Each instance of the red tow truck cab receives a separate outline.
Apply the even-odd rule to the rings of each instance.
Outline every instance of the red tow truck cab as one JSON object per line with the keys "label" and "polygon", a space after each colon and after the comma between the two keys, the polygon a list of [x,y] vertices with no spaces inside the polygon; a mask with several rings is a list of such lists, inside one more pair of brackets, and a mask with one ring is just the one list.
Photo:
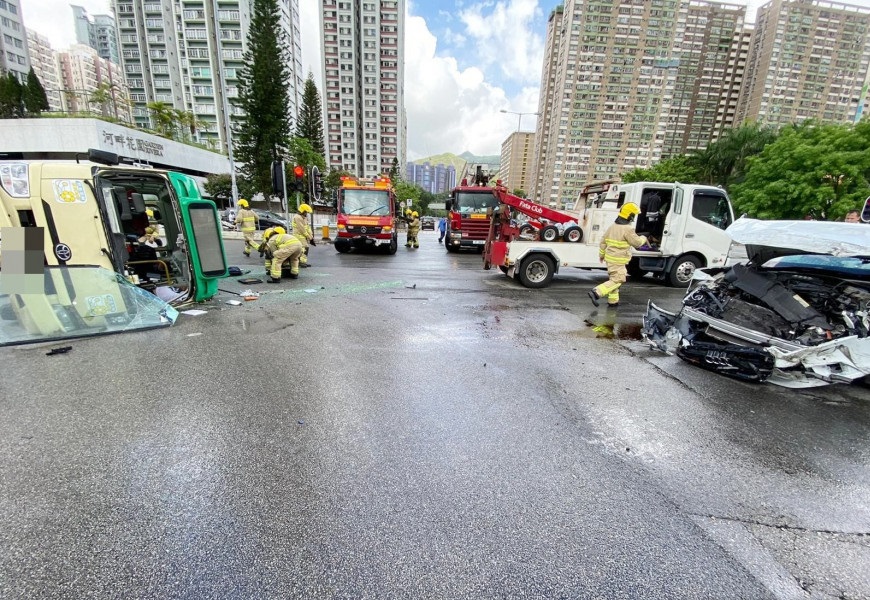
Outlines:
{"label": "red tow truck cab", "polygon": [[445,247],[449,252],[457,252],[463,248],[472,248],[482,252],[489,233],[492,210],[498,207],[498,199],[494,194],[494,189],[488,185],[489,176],[483,175],[481,166],[477,166],[477,170],[473,182],[469,183],[467,179],[463,179],[459,186],[453,188],[446,204],[448,215],[447,228],[444,241]]}
{"label": "red tow truck cab", "polygon": [[333,244],[337,252],[345,253],[353,249],[377,249],[388,254],[395,254],[398,247],[398,237],[395,212],[396,202],[395,193],[389,178],[384,176],[369,180],[364,180],[344,175],[341,179],[341,186],[338,191],[337,207],[337,235]]}

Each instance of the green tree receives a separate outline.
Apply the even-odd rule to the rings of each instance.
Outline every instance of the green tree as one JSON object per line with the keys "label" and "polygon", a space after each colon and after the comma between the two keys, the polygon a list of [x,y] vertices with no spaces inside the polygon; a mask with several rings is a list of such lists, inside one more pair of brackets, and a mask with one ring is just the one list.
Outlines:
{"label": "green tree", "polygon": [[416,210],[420,215],[424,214],[421,199],[423,191],[420,187],[403,181],[394,181],[393,184],[395,193],[398,201],[412,200],[412,206],[411,210]]}
{"label": "green tree", "polygon": [[0,118],[20,118],[23,114],[23,87],[17,78],[12,72],[9,72],[0,77]]}
{"label": "green tree", "polygon": [[50,108],[46,92],[35,72],[32,67],[28,74],[27,81],[22,91],[22,99],[24,107],[27,113],[31,115],[38,116],[42,111],[46,111]]}
{"label": "green tree", "polygon": [[395,156],[388,174],[390,180],[395,182],[401,180],[401,173],[398,160]]}
{"label": "green tree", "polygon": [[151,113],[153,128],[162,135],[174,140],[177,121],[177,116],[175,110],[170,104],[160,101],[148,102],[146,106]]}
{"label": "green tree", "polygon": [[776,129],[756,123],[746,123],[740,127],[726,131],[724,135],[703,150],[690,156],[688,163],[696,168],[698,173],[695,182],[722,186],[726,188],[732,183],[742,181],[745,175],[749,159],[757,155],[770,143],[777,139]]}
{"label": "green tree", "polygon": [[522,198],[527,198],[527,192],[519,188],[515,188],[511,193],[515,196]]}
{"label": "green tree", "polygon": [[232,176],[227,172],[226,174],[210,174],[206,176],[206,181],[203,187],[206,193],[212,198],[217,200],[222,209],[227,207],[232,197]]}
{"label": "green tree", "polygon": [[862,205],[870,189],[870,123],[862,122],[854,126],[806,122],[783,129],[775,141],[766,146],[758,156],[749,160],[745,180],[729,189],[737,211],[744,212],[761,219],[801,219],[807,216],[827,220],[841,218],[850,210]]}
{"label": "green tree", "polygon": [[308,140],[312,150],[321,156],[325,156],[325,149],[323,136],[322,109],[320,97],[311,72],[305,82],[301,108],[297,124],[296,137]]}
{"label": "green tree", "polygon": [[253,0],[253,14],[247,41],[247,49],[244,56],[244,65],[239,74],[239,95],[232,102],[244,111],[234,130],[235,159],[242,163],[242,174],[256,189],[266,192],[271,191],[271,163],[285,157],[290,143],[291,122],[289,116],[289,101],[286,88],[289,77],[287,54],[283,31],[280,26],[280,14],[277,0]]}

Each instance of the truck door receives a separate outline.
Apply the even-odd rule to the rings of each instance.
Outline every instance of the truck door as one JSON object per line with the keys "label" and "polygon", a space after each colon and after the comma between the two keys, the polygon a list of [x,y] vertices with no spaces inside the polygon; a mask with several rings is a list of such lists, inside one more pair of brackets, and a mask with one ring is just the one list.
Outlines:
{"label": "truck door", "polygon": [[210,298],[217,293],[218,280],[228,275],[220,222],[215,204],[211,201],[202,198],[195,181],[191,177],[175,172],[168,172],[168,176],[179,201],[179,210],[190,257],[192,271],[191,282],[195,285],[193,300],[198,301]]}
{"label": "truck door", "polygon": [[724,190],[708,187],[699,187],[678,185],[674,191],[673,206],[667,217],[663,234],[661,249],[664,254],[676,256],[690,252],[697,252],[706,258],[707,266],[711,266],[722,255],[727,254],[731,241],[725,230],[733,221],[733,210],[729,199]]}

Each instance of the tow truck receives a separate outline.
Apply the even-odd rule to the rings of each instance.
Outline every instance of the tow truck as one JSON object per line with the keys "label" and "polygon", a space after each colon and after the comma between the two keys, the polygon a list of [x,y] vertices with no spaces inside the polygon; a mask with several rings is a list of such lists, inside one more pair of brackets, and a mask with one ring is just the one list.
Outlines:
{"label": "tow truck", "polygon": [[388,254],[395,254],[398,247],[398,234],[396,226],[396,197],[390,178],[383,176],[370,180],[360,179],[350,176],[342,176],[337,199],[337,235],[333,244],[337,252],[346,253],[353,249],[378,249]]}
{"label": "tow truck", "polygon": [[[602,269],[599,257],[599,246],[604,232],[614,221],[624,202],[635,202],[641,210],[635,225],[636,231],[649,239],[650,243],[633,253],[633,257],[627,268],[630,276],[636,278],[652,273],[654,277],[675,287],[687,287],[696,268],[724,265],[732,242],[724,230],[734,221],[733,208],[726,192],[721,188],[703,185],[653,182],[638,182],[626,184],[609,183],[600,193],[587,194],[578,213],[559,211],[510,194],[503,186],[497,185],[492,191],[498,202],[498,207],[493,209],[489,232],[484,249],[484,269],[490,269],[495,266],[530,289],[547,287],[561,268]],[[565,228],[572,232],[556,242],[555,234],[535,240],[523,239],[515,222],[511,217],[512,210],[534,218],[556,219],[564,225],[571,217],[580,231],[575,231],[572,224]]]}
{"label": "tow truck", "polygon": [[477,165],[473,179],[469,181],[467,177],[463,178],[458,186],[452,189],[445,206],[448,213],[444,244],[447,252],[458,252],[462,249],[482,250],[486,242],[490,227],[491,209],[497,207],[498,201],[493,192],[493,187],[489,185],[489,175],[484,174],[481,165]]}

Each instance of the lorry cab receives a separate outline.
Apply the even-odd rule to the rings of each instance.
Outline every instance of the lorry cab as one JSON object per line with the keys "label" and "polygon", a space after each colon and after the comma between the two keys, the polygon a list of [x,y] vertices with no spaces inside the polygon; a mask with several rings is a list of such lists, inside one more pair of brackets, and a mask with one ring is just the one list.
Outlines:
{"label": "lorry cab", "polygon": [[[177,172],[118,165],[116,155],[91,150],[88,161],[0,161],[0,226],[7,228],[42,228],[42,261],[45,271],[45,293],[60,303],[65,297],[81,312],[76,297],[102,297],[101,316],[129,310],[140,290],[174,305],[208,299],[217,293],[218,280],[228,274],[217,210],[214,203],[201,197],[196,181],[191,177]],[[42,301],[30,293],[12,297],[12,310],[22,322],[34,322],[34,315],[23,314]],[[83,275],[90,269],[110,273],[109,282],[98,274]],[[128,282],[138,289],[134,294],[121,290]],[[100,287],[100,294],[88,295],[88,285]],[[90,309],[78,317],[99,316]],[[10,271],[8,264],[3,274],[9,281]],[[58,294],[57,286],[65,288]]]}
{"label": "lorry cab", "polygon": [[[675,286],[688,286],[696,267],[724,266],[732,240],[724,231],[734,220],[733,209],[729,198],[723,189],[713,186],[655,182],[637,182],[625,184],[611,185],[605,194],[587,202],[587,209],[594,209],[596,223],[602,221],[596,230],[589,233],[593,237],[598,233],[598,242],[603,231],[600,227],[612,223],[619,208],[626,202],[634,202],[641,210],[634,224],[637,233],[648,237],[649,245],[636,251],[628,269],[630,276],[639,277],[651,273]],[[607,218],[598,218],[603,211]]]}

